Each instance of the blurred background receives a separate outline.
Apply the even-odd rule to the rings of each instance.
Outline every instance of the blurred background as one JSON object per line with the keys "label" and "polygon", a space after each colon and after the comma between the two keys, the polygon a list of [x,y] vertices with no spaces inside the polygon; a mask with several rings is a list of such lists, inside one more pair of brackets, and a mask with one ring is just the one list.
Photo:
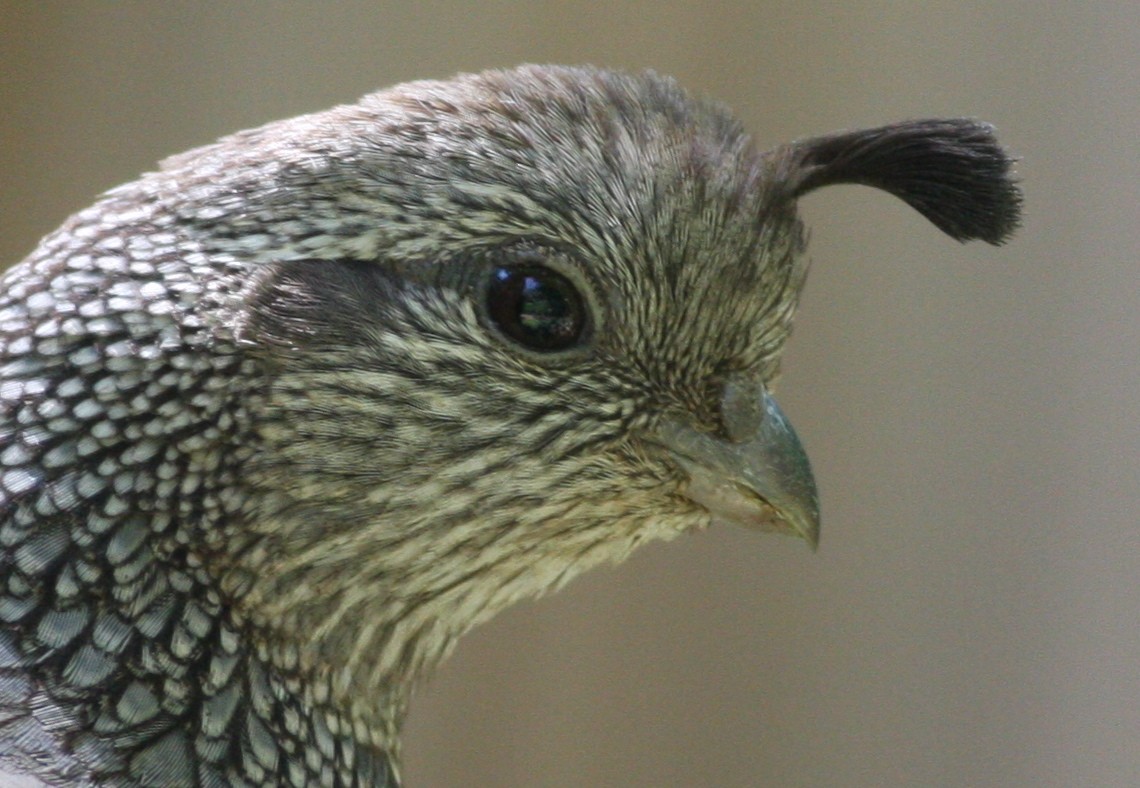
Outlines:
{"label": "blurred background", "polygon": [[825,190],[804,200],[814,265],[778,393],[814,461],[823,502],[825,535],[818,555],[790,540],[721,528],[644,549],[625,565],[580,577],[561,594],[512,609],[469,637],[417,697],[407,730],[405,775],[408,786],[884,786],[1127,786],[1140,784],[1140,208],[1140,4],[1133,2],[819,2],[814,0],[670,2],[22,3],[0,3],[0,262],[15,263],[70,213],[172,154],[236,130],[343,102],[399,81],[537,60],[657,69],[732,106],[764,147],[797,137],[917,116],[970,114],[994,122],[1017,155],[1026,196],[1025,227],[1007,247],[958,246],[892,197],[856,186]]}

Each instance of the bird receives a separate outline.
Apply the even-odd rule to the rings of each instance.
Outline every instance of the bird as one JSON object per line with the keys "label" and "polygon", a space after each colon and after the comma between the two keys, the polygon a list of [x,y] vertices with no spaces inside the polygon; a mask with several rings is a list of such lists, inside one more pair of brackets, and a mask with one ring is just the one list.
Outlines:
{"label": "bird", "polygon": [[528,65],[397,85],[347,105],[245,131],[167,160],[69,219],[0,281],[0,766],[55,786],[394,786],[400,783],[400,727],[415,685],[447,656],[463,634],[519,599],[546,594],[590,567],[621,561],[641,544],[725,523],[819,540],[819,497],[805,450],[771,392],[806,273],[806,234],[796,200],[817,188],[842,183],[865,184],[901,198],[951,238],[1002,244],[1018,226],[1021,198],[1010,157],[989,125],[969,118],[924,119],[806,138],[762,151],[728,109],[654,72],[633,73],[583,66]]}

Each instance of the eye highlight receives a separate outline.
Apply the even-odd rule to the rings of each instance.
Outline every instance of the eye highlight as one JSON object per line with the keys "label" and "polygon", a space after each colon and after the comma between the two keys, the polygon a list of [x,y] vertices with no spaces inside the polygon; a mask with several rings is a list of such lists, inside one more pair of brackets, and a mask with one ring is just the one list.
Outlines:
{"label": "eye highlight", "polygon": [[511,266],[498,266],[492,269],[486,291],[486,307],[489,318],[505,336],[530,350],[540,352],[553,352],[569,349],[579,343],[585,330],[587,319],[587,311],[577,287],[565,276],[547,267],[533,264]]}

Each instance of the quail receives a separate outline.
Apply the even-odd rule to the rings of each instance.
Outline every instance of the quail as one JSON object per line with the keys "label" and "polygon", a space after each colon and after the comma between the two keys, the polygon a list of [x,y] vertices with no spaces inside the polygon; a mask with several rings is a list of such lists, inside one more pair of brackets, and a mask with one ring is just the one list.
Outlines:
{"label": "quail", "polygon": [[1020,202],[1009,159],[986,124],[960,119],[921,120],[807,139],[762,152],[722,106],[688,95],[667,77],[590,68],[528,66],[397,86],[350,105],[245,131],[173,158],[75,215],[3,278],[0,299],[0,766],[58,786],[397,786],[400,728],[414,682],[449,654],[458,637],[512,602],[555,589],[588,567],[621,560],[642,543],[723,521],[818,540],[818,498],[806,455],[770,392],[806,272],[796,198],[829,183],[860,183],[894,193],[954,239],[1002,243],[1017,225]]}

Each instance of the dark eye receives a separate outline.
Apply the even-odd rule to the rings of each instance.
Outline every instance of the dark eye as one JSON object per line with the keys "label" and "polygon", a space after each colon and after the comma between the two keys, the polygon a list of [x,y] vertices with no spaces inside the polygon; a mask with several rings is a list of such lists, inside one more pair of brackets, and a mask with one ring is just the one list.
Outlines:
{"label": "dark eye", "polygon": [[492,271],[487,293],[487,308],[489,317],[503,334],[531,350],[547,352],[569,349],[578,343],[584,331],[586,320],[586,310],[577,288],[564,276],[546,267],[535,265],[524,265],[509,267],[497,267]]}

